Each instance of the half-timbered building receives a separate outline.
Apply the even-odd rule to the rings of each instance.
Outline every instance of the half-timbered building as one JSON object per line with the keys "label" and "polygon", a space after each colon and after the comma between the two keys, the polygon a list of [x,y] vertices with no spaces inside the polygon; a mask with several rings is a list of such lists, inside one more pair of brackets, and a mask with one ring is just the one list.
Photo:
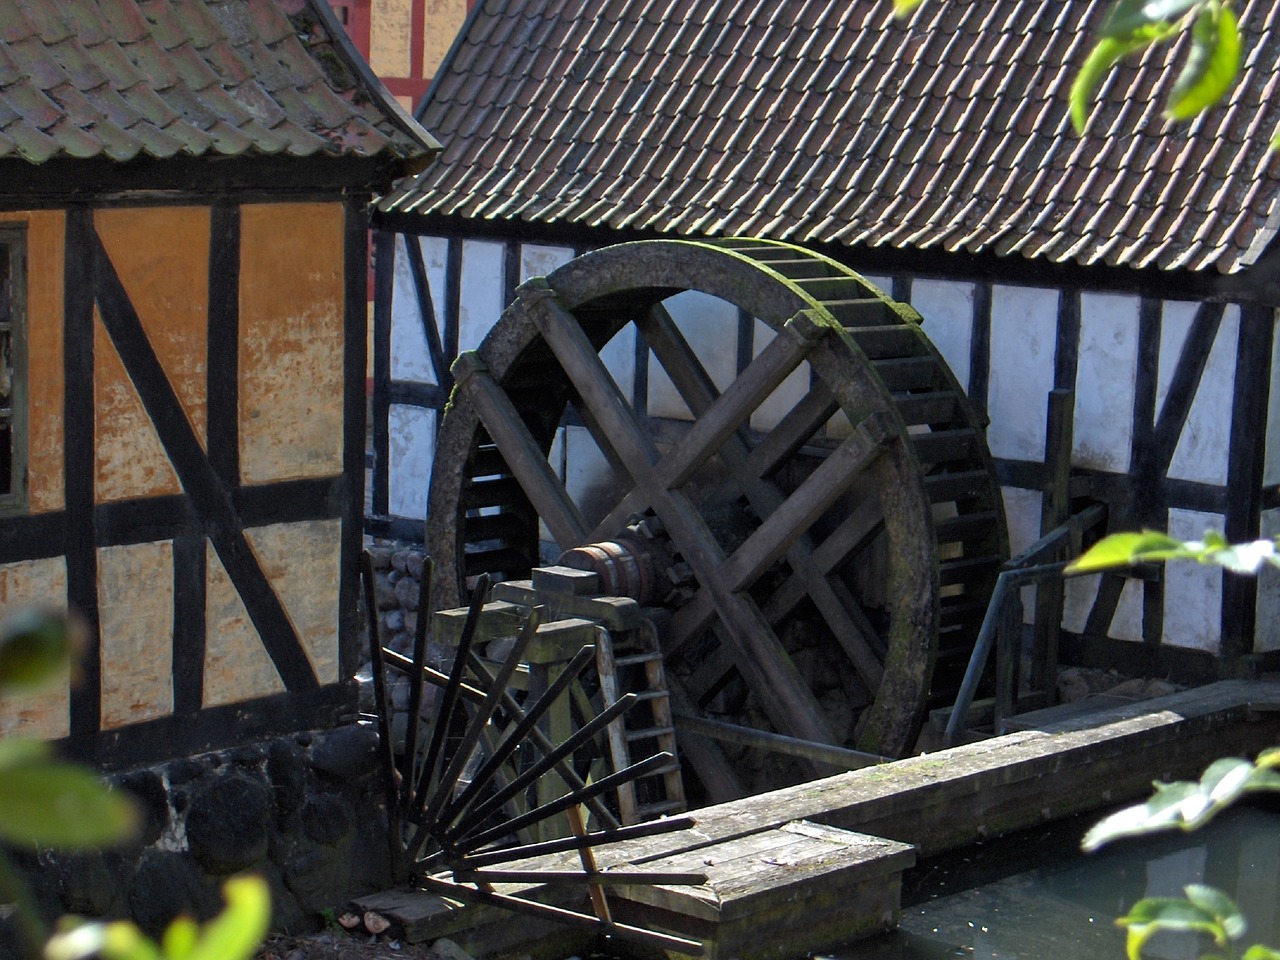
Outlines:
{"label": "half-timbered building", "polygon": [[[594,5],[513,0],[476,6],[429,89],[418,115],[446,145],[439,163],[382,202],[377,215],[373,530],[414,537],[426,511],[435,431],[450,390],[452,360],[479,343],[523,279],[548,273],[584,250],[632,239],[757,237],[803,245],[859,271],[922,314],[925,331],[986,417],[1015,552],[1056,521],[1047,496],[1068,461],[1075,503],[1106,503],[1112,528],[1158,527],[1189,538],[1213,527],[1236,541],[1280,532],[1275,247],[1280,158],[1269,146],[1280,122],[1274,90],[1280,51],[1275,4],[1250,0],[1240,8],[1246,47],[1240,84],[1222,107],[1187,125],[1161,116],[1184,48],[1155,49],[1107,77],[1084,136],[1071,130],[1067,92],[1106,11],[1102,0],[1049,3],[928,1],[909,21],[896,21],[886,0],[615,2]],[[1071,581],[1061,621],[1065,657],[1192,675],[1242,669],[1280,648],[1280,584],[1191,565]],[[641,337],[606,348],[616,380],[650,416],[684,417]],[[730,310],[728,333],[703,334],[694,318],[681,327],[712,370],[741,371],[757,351],[758,325]],[[601,456],[569,422],[558,432],[550,463],[571,491],[589,487]]]}
{"label": "half-timbered building", "polygon": [[66,741],[71,751],[109,767],[194,753],[273,733],[330,725],[352,711],[364,445],[366,207],[374,192],[423,167],[438,146],[371,76],[324,2],[308,0],[47,0],[38,4],[6,0],[0,4],[0,511],[0,611],[32,603],[71,608],[87,622],[91,643],[73,684],[0,704],[0,731]]}

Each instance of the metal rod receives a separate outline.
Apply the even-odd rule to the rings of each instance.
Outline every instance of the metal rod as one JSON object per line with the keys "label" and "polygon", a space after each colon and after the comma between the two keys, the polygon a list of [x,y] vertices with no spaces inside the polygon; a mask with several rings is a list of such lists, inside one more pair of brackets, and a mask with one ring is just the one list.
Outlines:
{"label": "metal rod", "polygon": [[[573,768],[571,764],[563,759],[557,759],[553,768],[571,789],[581,790],[586,784]],[[596,816],[600,823],[611,829],[621,825],[609,809],[593,797],[585,802]],[[556,751],[556,744],[535,724],[528,730],[528,734],[545,756]],[[503,691],[503,708],[507,713],[518,721],[524,716],[524,709],[508,691]],[[473,672],[485,682],[492,684],[492,677],[482,660],[473,652],[469,658],[469,664]]]}
{"label": "metal rod", "polygon": [[662,752],[654,755],[613,774],[589,784],[582,791],[576,791],[546,803],[491,829],[462,837],[458,845],[464,853],[522,828],[549,818],[581,802],[584,796],[597,796],[620,785],[650,774],[654,768],[664,766],[674,761],[673,754]]}
{"label": "metal rod", "polygon": [[[388,648],[384,648],[383,655],[386,666],[412,678],[415,674],[414,664],[411,659]],[[423,664],[420,673],[423,680],[439,687],[444,687],[449,683],[450,675],[439,671]],[[484,691],[464,683],[459,684],[458,695],[462,698],[476,704],[483,702],[485,695]]]}
{"label": "metal rod", "polygon": [[856,769],[887,762],[892,758],[865,752],[800,739],[716,720],[693,716],[685,713],[674,713],[673,717],[678,726],[690,733],[722,741],[742,744],[847,769]]}
{"label": "metal rod", "polygon": [[575,656],[545,692],[513,725],[511,729],[494,749],[459,796],[452,801],[439,816],[440,823],[446,826],[456,819],[477,792],[489,783],[493,775],[509,756],[523,744],[526,734],[536,724],[563,692],[581,673],[594,656],[595,646],[585,645]]}
{"label": "metal rod", "polygon": [[[557,760],[570,754],[593,736],[598,730],[633,706],[637,701],[635,694],[628,694],[586,724],[550,752],[519,775],[505,788],[494,795],[490,799],[469,811],[456,826],[444,832],[450,838],[459,836],[479,824],[486,817],[553,767]],[[584,785],[573,793],[589,790],[589,786]]]}
{"label": "metal rod", "polygon": [[551,854],[577,850],[583,843],[591,843],[598,846],[688,829],[695,825],[696,820],[688,816],[676,816],[610,830],[590,833],[584,838],[568,837],[494,850],[468,854],[454,861],[460,869],[471,869]]}
{"label": "metal rod", "polygon": [[999,574],[950,716],[944,734],[944,746],[953,746],[957,742],[987,662],[1008,591],[1050,573],[1060,574],[1067,564],[1067,560],[1056,563],[1002,570]]}
{"label": "metal rod", "polygon": [[386,694],[385,674],[381,654],[382,648],[379,625],[376,585],[371,553],[365,550],[361,558],[361,574],[365,592],[368,623],[368,635],[374,695],[377,706],[377,725],[380,743],[380,761],[384,769],[384,790],[388,821],[388,845],[390,873],[395,882],[400,882],[405,876],[404,862],[400,822],[399,787],[396,781],[396,768],[390,728],[389,705]]}
{"label": "metal rod", "polygon": [[546,918],[569,925],[603,930],[606,934],[693,956],[704,956],[706,952],[704,943],[614,922],[604,922],[593,916],[517,897],[472,888],[436,877],[425,877],[422,882],[425,888],[448,897],[485,903],[507,908],[515,912]]}
{"label": "metal rod", "polygon": [[420,576],[417,615],[415,631],[406,734],[401,770],[401,806],[406,809],[410,806],[417,778],[417,753],[427,640],[427,628],[431,606],[431,581],[433,574],[433,562],[425,556]]}
{"label": "metal rod", "polygon": [[[479,622],[479,616],[488,593],[489,577],[483,572],[479,577],[459,640],[448,682],[441,697],[436,698],[433,714],[433,727],[432,738],[415,791],[415,804],[410,819],[419,820],[428,800],[427,787],[434,780],[445,740],[445,727],[449,725],[457,698],[457,692],[465,674],[467,657]],[[409,858],[413,859],[427,834],[420,825],[409,847]]]}
{"label": "metal rod", "polygon": [[535,608],[530,613],[521,628],[513,645],[489,689],[486,699],[477,709],[441,778],[436,793],[424,811],[423,824],[434,824],[441,811],[452,795],[454,787],[483,731],[500,703],[501,695],[521,661],[527,648],[536,635],[541,619],[541,612]]}

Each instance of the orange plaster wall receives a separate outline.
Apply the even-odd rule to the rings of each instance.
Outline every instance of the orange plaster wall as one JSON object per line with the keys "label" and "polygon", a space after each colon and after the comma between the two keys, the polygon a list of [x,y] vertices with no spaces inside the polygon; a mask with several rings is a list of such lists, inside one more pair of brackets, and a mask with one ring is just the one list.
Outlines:
{"label": "orange plaster wall", "polygon": [[210,210],[206,207],[108,208],[95,212],[95,227],[202,446],[206,437],[206,392],[208,273],[210,246]]}
{"label": "orange plaster wall", "polygon": [[27,296],[28,410],[28,486],[29,506],[32,513],[53,512],[64,507],[63,430],[64,367],[63,362],[63,273],[65,234],[64,214],[60,211],[19,211],[0,213],[0,222],[18,222],[27,224]]}
{"label": "orange plaster wall", "polygon": [[246,484],[335,475],[342,473],[343,415],[344,303],[343,253],[344,211],[340,203],[312,204],[252,204],[241,208],[240,331],[240,384],[239,415],[241,480]]}

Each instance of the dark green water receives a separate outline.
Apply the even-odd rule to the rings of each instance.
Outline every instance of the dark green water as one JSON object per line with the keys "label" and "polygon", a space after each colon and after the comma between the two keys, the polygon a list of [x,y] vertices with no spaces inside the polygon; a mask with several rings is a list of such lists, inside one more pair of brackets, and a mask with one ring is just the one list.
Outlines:
{"label": "dark green water", "polygon": [[[837,960],[931,960],[963,958],[1021,960],[1124,960],[1124,932],[1112,922],[1145,896],[1180,896],[1185,883],[1205,883],[1222,889],[1234,898],[1251,924],[1242,945],[1260,942],[1280,948],[1280,812],[1243,807],[1228,812],[1207,828],[1194,834],[1167,834],[1122,842],[1087,857],[1076,850],[1080,838],[1095,817],[1060,825],[1033,839],[1015,838],[981,846],[946,860],[921,864],[906,877],[900,930],[895,934],[830,953]],[[1149,941],[1143,956],[1165,960],[1192,960],[1211,950],[1210,942],[1190,936],[1161,934]]]}

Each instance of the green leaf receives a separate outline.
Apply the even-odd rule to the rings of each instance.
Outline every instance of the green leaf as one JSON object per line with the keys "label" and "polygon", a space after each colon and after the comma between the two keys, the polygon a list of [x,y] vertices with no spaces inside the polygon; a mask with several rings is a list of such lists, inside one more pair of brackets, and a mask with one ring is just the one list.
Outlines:
{"label": "green leaf", "polygon": [[1242,960],[1280,960],[1280,951],[1261,944],[1255,944],[1248,948],[1243,955]]}
{"label": "green leaf", "polygon": [[1189,884],[1184,889],[1188,901],[1194,905],[1211,913],[1221,925],[1225,934],[1232,940],[1238,940],[1247,931],[1247,921],[1234,901],[1222,891],[1216,888],[1200,884]]}
{"label": "green leaf", "polygon": [[32,762],[7,768],[0,780],[0,838],[20,845],[69,849],[101,846],[125,839],[132,834],[137,824],[137,811],[124,795],[110,792],[97,776],[86,769],[71,764]]}
{"label": "green leaf", "polygon": [[1112,9],[1101,29],[1102,36],[1124,38],[1145,27],[1177,20],[1203,0],[1119,0]]}
{"label": "green leaf", "polygon": [[1113,534],[1102,539],[1068,566],[1064,572],[1068,575],[1090,573],[1157,559],[1166,559],[1173,556],[1186,556],[1191,555],[1185,544],[1155,530],[1138,533],[1129,532]]}
{"label": "green leaf", "polygon": [[186,916],[179,916],[173,920],[163,934],[161,945],[166,960],[188,960],[198,941],[199,935],[199,927],[195,920]]}
{"label": "green leaf", "polygon": [[917,8],[924,0],[893,0],[895,16],[899,18],[903,18],[907,16]]}
{"label": "green leaf", "polygon": [[85,648],[86,640],[83,624],[64,614],[42,610],[26,609],[6,616],[0,623],[0,691],[37,689],[53,681],[65,666]]}
{"label": "green leaf", "polygon": [[205,925],[199,942],[185,960],[246,960],[253,955],[267,930],[271,914],[269,889],[265,880],[257,876],[247,875],[230,879],[224,884],[223,891],[227,906],[221,914]]}
{"label": "green leaf", "polygon": [[1241,44],[1236,17],[1229,7],[1213,5],[1202,8],[1192,29],[1192,47],[1185,66],[1172,89],[1167,115],[1174,119],[1185,120],[1195,116],[1224,97],[1234,86],[1240,68]]}
{"label": "green leaf", "polygon": [[1147,898],[1136,903],[1129,913],[1115,921],[1118,926],[1127,928],[1126,951],[1130,960],[1140,960],[1142,948],[1150,937],[1163,930],[1182,932],[1196,932],[1208,934],[1220,945],[1226,942],[1225,932],[1212,913],[1186,900],[1171,898]]}
{"label": "green leaf", "polygon": [[[46,759],[52,754],[49,746],[43,742],[18,738],[11,739],[0,739],[0,774],[9,768],[24,764],[38,762]],[[0,790],[4,781],[0,780]]]}

